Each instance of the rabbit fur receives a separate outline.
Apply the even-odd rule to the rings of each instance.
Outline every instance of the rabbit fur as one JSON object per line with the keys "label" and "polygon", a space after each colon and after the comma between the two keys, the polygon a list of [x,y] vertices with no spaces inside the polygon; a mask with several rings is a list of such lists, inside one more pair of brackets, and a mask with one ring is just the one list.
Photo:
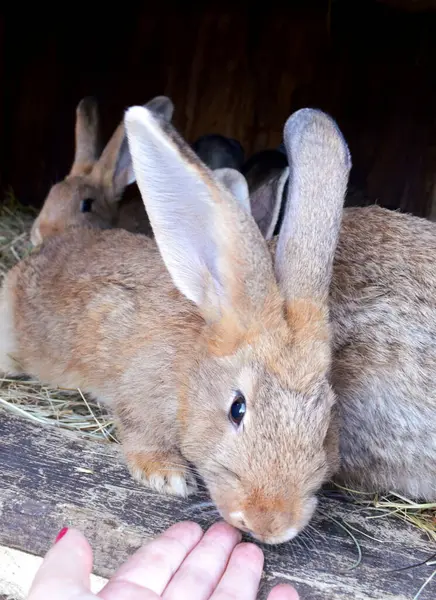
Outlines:
{"label": "rabbit fur", "polygon": [[[391,490],[434,501],[436,476],[436,377],[433,372],[436,356],[436,284],[432,257],[436,249],[436,226],[421,219],[375,207],[342,209],[351,163],[348,148],[332,118],[308,108],[294,113],[286,123],[284,137],[290,168],[288,199],[279,236],[267,243],[245,204],[236,197],[198,159],[169,124],[141,106],[127,110],[125,122],[136,177],[156,239],[121,231],[71,230],[50,239],[12,269],[5,280],[0,301],[0,370],[11,374],[29,373],[52,385],[79,387],[113,407],[127,463],[133,475],[155,489],[184,496],[195,488],[191,463],[203,478],[218,509],[227,521],[267,543],[280,543],[297,535],[310,519],[316,507],[316,491],[331,477],[360,489]],[[228,416],[234,401],[243,393],[247,412],[237,427]]]}
{"label": "rabbit fur", "polygon": [[[331,274],[350,162],[347,148],[332,119],[319,112],[298,112],[289,119],[285,130],[299,177],[297,194],[309,199],[296,205],[291,224],[279,241],[274,269],[270,251],[248,209],[201,162],[170,125],[142,106],[127,110],[125,122],[136,177],[153,229],[155,239],[116,229],[109,231],[75,227],[51,237],[8,273],[2,291],[0,369],[9,373],[30,373],[51,384],[82,389],[111,406],[117,419],[124,452],[132,474],[157,490],[183,495],[196,488],[190,465],[202,476],[223,518],[267,543],[279,543],[294,537],[310,519],[316,505],[315,491],[336,470],[338,457],[336,427],[330,417],[335,398],[328,380],[330,372],[330,343],[327,300]],[[228,417],[236,397],[244,396],[247,412],[239,426]],[[316,148],[319,176],[306,178]],[[313,196],[314,191],[322,193],[323,203]],[[304,234],[313,227],[314,236]]]}
{"label": "rabbit fur", "polygon": [[[103,228],[121,227],[133,232],[150,234],[150,224],[139,194],[123,197],[124,190],[135,181],[123,120],[119,124],[105,148],[101,151],[99,112],[95,97],[85,97],[78,104],[76,110],[75,139],[75,156],[70,172],[64,179],[52,186],[32,227],[30,237],[34,246],[40,243],[49,236],[62,232],[68,227],[76,225]],[[172,101],[167,96],[157,96],[145,105],[168,121],[172,119],[174,108]]]}

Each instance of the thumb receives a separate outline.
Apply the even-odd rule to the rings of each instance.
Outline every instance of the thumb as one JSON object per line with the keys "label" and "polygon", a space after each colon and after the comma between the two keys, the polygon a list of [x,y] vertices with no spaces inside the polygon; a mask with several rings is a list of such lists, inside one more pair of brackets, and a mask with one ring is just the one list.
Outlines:
{"label": "thumb", "polygon": [[28,600],[45,600],[49,598],[55,600],[67,600],[72,597],[89,600],[96,598],[90,591],[90,577],[93,559],[92,550],[84,535],[80,531],[73,529],[67,529],[60,532],[57,543],[48,551],[34,579],[29,592]]}

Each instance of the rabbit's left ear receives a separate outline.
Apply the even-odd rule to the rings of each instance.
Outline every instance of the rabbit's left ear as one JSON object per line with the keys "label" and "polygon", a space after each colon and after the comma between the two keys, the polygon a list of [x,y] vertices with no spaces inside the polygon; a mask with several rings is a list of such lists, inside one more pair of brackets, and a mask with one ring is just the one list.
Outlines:
{"label": "rabbit's left ear", "polygon": [[324,336],[323,329],[328,320],[328,301],[335,253],[340,233],[344,201],[351,167],[351,157],[346,143],[335,121],[325,113],[312,109],[300,109],[289,118],[284,129],[284,138],[290,171],[287,203],[277,245],[275,267],[277,278],[286,301],[288,321],[294,329],[308,327],[313,334],[316,329]]}
{"label": "rabbit's left ear", "polygon": [[82,175],[87,174],[91,171],[101,152],[99,118],[99,113],[96,98],[89,96],[81,99],[76,108],[75,139],[75,152],[74,161],[70,171],[70,176]]}
{"label": "rabbit's left ear", "polygon": [[196,304],[205,320],[218,328],[220,337],[233,340],[230,346],[240,342],[253,326],[259,327],[264,315],[271,319],[273,313],[282,317],[280,297],[274,275],[271,257],[265,241],[246,207],[244,181],[227,172],[220,178],[231,182],[235,196],[226,189],[190,148],[170,125],[158,119],[147,108],[135,106],[126,111],[125,122],[136,178],[160,252],[176,287],[190,300]]}

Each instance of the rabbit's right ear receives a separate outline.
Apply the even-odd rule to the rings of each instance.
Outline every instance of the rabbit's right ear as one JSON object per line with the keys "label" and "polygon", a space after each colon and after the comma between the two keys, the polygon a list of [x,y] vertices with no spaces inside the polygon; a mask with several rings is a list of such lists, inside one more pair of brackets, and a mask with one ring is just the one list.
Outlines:
{"label": "rabbit's right ear", "polygon": [[97,103],[94,97],[89,96],[82,99],[77,106],[76,111],[75,138],[75,155],[73,164],[70,171],[71,176],[86,174],[90,172],[98,159],[101,151],[101,145],[99,125],[99,115]]}
{"label": "rabbit's right ear", "polygon": [[168,123],[172,121],[174,110],[174,105],[172,101],[168,97],[164,96],[156,96],[145,105],[147,109],[151,110],[154,114],[161,118]]}
{"label": "rabbit's right ear", "polygon": [[[95,168],[95,172],[109,191],[107,197],[109,201],[116,202],[120,199],[126,187],[135,182],[135,176],[134,172],[123,121],[121,121],[105,148]],[[157,117],[165,122],[170,122],[172,118],[174,110],[174,106],[171,100],[165,96],[157,96],[148,102],[145,106],[154,113]]]}
{"label": "rabbit's right ear", "polygon": [[125,124],[134,168],[138,184],[159,250],[176,287],[190,300],[198,306],[203,317],[210,326],[215,350],[222,353],[229,352],[250,336],[255,335],[254,329],[267,326],[275,319],[283,319],[282,300],[276,283],[271,257],[265,241],[251,216],[214,176],[172,127],[158,119],[146,108],[135,106],[126,111]]}
{"label": "rabbit's right ear", "polygon": [[351,164],[351,157],[346,143],[335,121],[325,113],[312,109],[300,109],[289,118],[284,129],[284,138],[290,171],[287,202],[276,250],[276,275],[285,298],[287,319],[292,329],[301,333],[300,338],[311,344],[315,338],[326,341],[327,334],[329,290],[332,276],[333,262],[341,226],[343,208]]}
{"label": "rabbit's right ear", "polygon": [[246,179],[240,172],[235,169],[229,168],[220,168],[213,171],[214,176],[225,188],[229,190],[244,209],[249,213],[251,213],[251,209],[248,186]]}

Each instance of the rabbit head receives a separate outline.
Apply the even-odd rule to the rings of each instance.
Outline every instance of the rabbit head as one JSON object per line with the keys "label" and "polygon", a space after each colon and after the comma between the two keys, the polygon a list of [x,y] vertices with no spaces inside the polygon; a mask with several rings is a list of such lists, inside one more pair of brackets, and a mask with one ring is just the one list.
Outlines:
{"label": "rabbit head", "polygon": [[208,167],[213,170],[221,168],[230,168],[240,170],[244,160],[244,150],[239,141],[217,134],[206,134],[197,139],[192,145],[193,150]]}
{"label": "rabbit head", "polygon": [[343,202],[351,163],[347,146],[335,122],[321,111],[306,109],[294,113],[285,124],[284,135],[291,170],[289,201],[274,256],[246,206],[208,170],[168,123],[159,122],[147,108],[133,107],[126,112],[125,121],[134,170],[161,255],[176,288],[190,301],[201,333],[195,348],[181,350],[178,365],[178,420],[181,453],[197,468],[223,518],[265,543],[281,543],[294,537],[309,522],[316,505],[316,492],[338,467],[338,449],[334,411],[335,396],[329,383],[331,356],[328,301],[333,259],[340,228]]}
{"label": "rabbit head", "polygon": [[241,170],[247,181],[249,191],[252,214],[265,239],[270,240],[278,232],[283,218],[289,173],[287,156],[279,149],[263,150],[255,154],[245,163]]}
{"label": "rabbit head", "polygon": [[[135,181],[123,121],[119,125],[101,153],[98,107],[94,98],[86,97],[79,102],[76,111],[75,140],[75,155],[73,164],[69,174],[65,179],[52,186],[45,200],[42,208],[31,229],[31,242],[35,246],[51,235],[60,233],[70,226],[85,226],[103,229],[114,227],[118,216],[121,198],[126,187]],[[165,120],[171,121],[174,107],[170,99],[164,96],[158,96],[145,105]]]}

